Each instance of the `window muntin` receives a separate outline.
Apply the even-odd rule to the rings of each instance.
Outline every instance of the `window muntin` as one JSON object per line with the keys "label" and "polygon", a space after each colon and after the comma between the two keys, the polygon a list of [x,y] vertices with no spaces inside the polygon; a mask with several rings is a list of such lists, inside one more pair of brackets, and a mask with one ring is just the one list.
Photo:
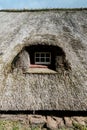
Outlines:
{"label": "window muntin", "polygon": [[35,64],[47,64],[45,65],[51,64],[51,53],[49,52],[35,52]]}

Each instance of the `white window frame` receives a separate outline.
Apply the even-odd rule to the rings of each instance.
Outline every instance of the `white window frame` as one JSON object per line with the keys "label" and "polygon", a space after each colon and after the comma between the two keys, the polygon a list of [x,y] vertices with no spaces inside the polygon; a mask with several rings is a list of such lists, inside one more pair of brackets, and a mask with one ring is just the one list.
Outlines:
{"label": "white window frame", "polygon": [[[51,64],[51,52],[35,52],[35,56],[34,54],[35,59],[35,64],[40,64],[47,65]],[[41,58],[45,59],[44,60],[42,63]],[[49,61],[47,62],[46,60],[48,57]],[[41,54],[45,54],[44,55],[42,58]],[[49,54],[49,57],[46,56],[46,54]],[[38,54],[40,56],[37,57],[36,55]],[[39,61],[36,60],[38,57],[39,60]]]}

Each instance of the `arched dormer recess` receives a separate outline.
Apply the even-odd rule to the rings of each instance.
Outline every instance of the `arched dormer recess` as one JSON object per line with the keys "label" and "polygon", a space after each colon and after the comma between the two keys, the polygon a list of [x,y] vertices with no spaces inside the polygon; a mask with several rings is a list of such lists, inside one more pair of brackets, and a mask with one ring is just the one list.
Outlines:
{"label": "arched dormer recess", "polygon": [[14,68],[17,67],[15,68],[20,68],[26,73],[55,73],[59,71],[60,69],[64,69],[68,70],[69,66],[68,62],[66,60],[66,56],[64,52],[61,47],[50,45],[44,45],[39,44],[35,45],[25,46],[22,50],[14,59],[12,63],[12,67]]}

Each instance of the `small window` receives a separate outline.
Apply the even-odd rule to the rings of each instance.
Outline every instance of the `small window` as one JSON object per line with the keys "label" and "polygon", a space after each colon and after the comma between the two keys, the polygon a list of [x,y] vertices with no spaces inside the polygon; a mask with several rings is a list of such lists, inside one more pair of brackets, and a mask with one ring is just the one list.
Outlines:
{"label": "small window", "polygon": [[47,64],[45,65],[51,64],[51,53],[49,52],[35,52],[35,64]]}

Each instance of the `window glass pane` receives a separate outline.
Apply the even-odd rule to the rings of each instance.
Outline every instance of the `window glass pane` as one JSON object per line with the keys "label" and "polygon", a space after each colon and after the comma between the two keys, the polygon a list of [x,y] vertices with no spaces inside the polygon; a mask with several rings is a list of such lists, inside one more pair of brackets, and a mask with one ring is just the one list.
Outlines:
{"label": "window glass pane", "polygon": [[48,53],[47,52],[46,57],[50,57],[50,53]]}
{"label": "window glass pane", "polygon": [[36,57],[39,57],[41,55],[38,53],[36,53]]}
{"label": "window glass pane", "polygon": [[50,62],[50,58],[46,58],[46,62]]}
{"label": "window glass pane", "polygon": [[45,59],[43,58],[41,58],[41,62],[45,62]]}
{"label": "window glass pane", "polygon": [[45,54],[43,53],[41,53],[41,57],[45,57]]}
{"label": "window glass pane", "polygon": [[39,62],[41,60],[38,58],[36,58],[36,62]]}

